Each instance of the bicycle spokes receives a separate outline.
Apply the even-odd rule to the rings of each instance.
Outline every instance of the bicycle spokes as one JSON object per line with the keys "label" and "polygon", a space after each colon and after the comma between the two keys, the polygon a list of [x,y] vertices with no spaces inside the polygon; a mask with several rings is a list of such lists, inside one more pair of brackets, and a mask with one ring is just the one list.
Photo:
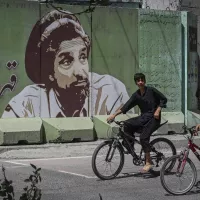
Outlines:
{"label": "bicycle spokes", "polygon": [[124,160],[124,156],[123,152],[119,146],[114,142],[110,141],[109,143],[102,143],[96,150],[93,156],[93,168],[94,172],[99,178],[104,179],[110,179],[116,176],[121,170],[123,166]]}
{"label": "bicycle spokes", "polygon": [[[189,191],[193,186],[196,181],[196,172],[194,164],[192,163],[190,159],[186,157],[182,157],[178,155],[170,158],[165,162],[161,171],[161,182],[164,188],[169,192],[173,194],[183,194]],[[170,164],[174,162],[173,167],[169,172],[167,169]]]}

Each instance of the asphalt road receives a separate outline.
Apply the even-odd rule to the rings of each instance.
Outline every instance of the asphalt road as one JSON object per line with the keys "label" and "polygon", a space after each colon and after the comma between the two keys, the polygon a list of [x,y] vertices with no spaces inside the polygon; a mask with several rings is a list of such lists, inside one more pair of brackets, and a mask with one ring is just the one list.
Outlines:
{"label": "asphalt road", "polygon": [[[153,177],[149,175],[142,176],[138,173],[140,168],[133,166],[131,158],[127,155],[124,168],[121,174],[116,179],[108,181],[100,181],[93,173],[91,167],[91,156],[67,157],[58,158],[31,159],[27,160],[21,159],[15,159],[13,160],[9,159],[1,160],[0,164],[6,168],[6,175],[9,180],[13,180],[13,184],[15,189],[16,200],[18,200],[23,188],[27,184],[22,181],[28,177],[32,171],[32,169],[29,164],[31,163],[42,168],[41,174],[42,178],[42,182],[39,186],[42,190],[42,200],[99,200],[99,193],[101,194],[104,200],[145,200],[149,199],[156,200],[190,200],[199,200],[200,193],[200,189],[194,188],[189,194],[182,196],[173,196],[168,194],[161,186],[159,177]],[[200,165],[196,158],[192,155],[192,159],[195,163],[198,170],[198,176],[200,171]],[[0,174],[0,179],[3,177]]]}

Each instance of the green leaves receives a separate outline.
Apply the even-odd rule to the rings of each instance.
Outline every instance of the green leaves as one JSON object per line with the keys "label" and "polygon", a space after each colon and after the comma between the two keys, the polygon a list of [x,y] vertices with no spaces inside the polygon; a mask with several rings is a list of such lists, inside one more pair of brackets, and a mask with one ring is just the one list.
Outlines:
{"label": "green leaves", "polygon": [[5,170],[5,169],[2,165],[2,170],[4,178],[3,180],[0,180],[1,181],[0,190],[0,196],[5,198],[2,199],[4,200],[14,200],[14,190],[12,185],[12,181],[7,179],[6,177]]}
{"label": "green leaves", "polygon": [[[41,168],[37,168],[35,165],[31,164],[30,164],[33,169],[34,169],[33,174],[30,175],[29,178],[25,179],[24,182],[30,184],[30,186],[27,186],[23,188],[24,192],[20,197],[20,200],[40,200],[42,195],[41,193],[41,189],[38,188],[37,185],[40,181],[41,183],[41,177],[39,171],[41,171]],[[5,169],[2,165],[2,171],[4,176],[4,180],[0,180],[1,181],[0,190],[0,197],[3,197],[3,200],[15,200],[14,197],[14,189],[12,185],[12,181],[11,180],[7,180],[5,172]]]}
{"label": "green leaves", "polygon": [[100,193],[99,194],[100,200],[104,200],[103,199]]}
{"label": "green leaves", "polygon": [[9,193],[13,193],[14,191],[13,186],[11,184],[9,187],[8,185],[7,192]]}
{"label": "green leaves", "polygon": [[6,190],[2,190],[1,189],[0,194],[1,197],[5,197],[6,195]]}
{"label": "green leaves", "polygon": [[36,170],[37,169],[35,165],[31,164],[30,165]]}
{"label": "green leaves", "polygon": [[33,169],[34,169],[33,174],[30,175],[29,178],[24,180],[24,182],[29,183],[30,183],[30,187],[26,186],[28,187],[22,188],[24,189],[24,193],[20,196],[20,200],[40,200],[42,195],[41,192],[41,188],[40,190],[37,186],[38,182],[41,182],[41,177],[39,172],[41,169],[42,168],[37,168],[35,165],[31,164],[30,164]]}
{"label": "green leaves", "polygon": [[[31,164],[30,164],[33,169],[34,169],[33,174],[30,175],[29,178],[25,179],[24,182],[30,184],[30,186],[27,186],[23,188],[24,193],[21,195],[19,200],[41,200],[42,194],[41,189],[38,188],[37,185],[42,179],[40,175],[39,171],[41,171],[41,168],[37,168],[35,165]],[[5,169],[2,165],[2,171],[4,176],[4,180],[0,180],[0,197],[4,197],[0,199],[7,200],[15,200],[14,197],[14,189],[12,185],[12,180],[9,180],[6,178]],[[100,193],[99,196],[100,200],[104,200],[103,199]]]}

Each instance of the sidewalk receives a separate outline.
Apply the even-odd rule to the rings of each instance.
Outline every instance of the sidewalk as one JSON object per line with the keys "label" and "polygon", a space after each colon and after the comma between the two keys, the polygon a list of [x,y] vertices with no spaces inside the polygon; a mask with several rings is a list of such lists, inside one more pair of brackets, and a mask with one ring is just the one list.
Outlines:
{"label": "sidewalk", "polygon": [[[83,156],[90,156],[93,154],[94,150],[100,143],[104,141],[105,140],[99,140],[91,142],[69,143],[55,144],[49,143],[51,144],[33,145],[9,146],[0,146],[0,159],[25,159],[46,158],[70,157]],[[164,135],[160,136],[152,136],[152,140],[155,138],[159,137],[163,137],[167,138],[172,141],[176,148],[178,149],[182,149],[182,148],[187,146],[187,142],[186,137],[185,139],[183,135]],[[199,144],[200,146],[200,136],[196,136],[194,140],[197,145]]]}

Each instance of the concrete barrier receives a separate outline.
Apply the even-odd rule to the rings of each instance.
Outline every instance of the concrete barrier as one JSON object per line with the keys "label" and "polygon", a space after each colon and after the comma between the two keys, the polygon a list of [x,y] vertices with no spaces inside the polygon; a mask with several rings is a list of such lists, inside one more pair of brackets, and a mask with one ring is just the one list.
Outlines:
{"label": "concrete barrier", "polygon": [[200,124],[200,114],[193,112],[188,110],[187,117],[188,121],[187,119],[188,124],[187,122],[188,127],[195,126],[198,124]]}
{"label": "concrete barrier", "polygon": [[95,139],[92,120],[88,117],[76,117],[72,118],[54,118],[42,119],[45,132],[45,138],[46,142],[62,143],[63,142],[70,142],[77,141],[75,142],[84,141],[91,141]]}
{"label": "concrete barrier", "polygon": [[5,145],[24,144],[32,144],[43,143],[43,137],[42,124],[42,120],[39,118],[16,118],[18,119],[12,118],[8,118],[4,119],[0,119],[0,145]]}
{"label": "concrete barrier", "polygon": [[[162,114],[162,118],[161,123],[162,123],[168,120],[168,123],[159,128],[158,130],[153,133],[153,135],[164,135],[180,133],[184,124],[184,117],[183,113],[179,112],[163,112]],[[97,136],[97,138],[101,139],[105,139],[111,137],[118,131],[118,126],[114,124],[116,123],[108,124],[106,121],[106,120],[108,116],[106,115],[101,115],[97,116],[94,116],[93,118],[94,126]],[[139,116],[136,114],[130,115],[126,114],[128,115],[118,115],[116,118],[117,121],[121,121],[134,117]]]}
{"label": "concrete barrier", "polygon": [[[97,136],[98,139],[103,139],[107,138],[112,137],[112,135],[116,133],[118,131],[118,127],[115,123],[109,124],[106,121],[106,119],[109,117],[106,115],[96,115],[98,116],[94,116],[93,119],[94,126]],[[116,121],[122,121],[128,119],[132,117],[134,117],[138,116],[137,114],[127,115],[129,114],[125,115],[121,114],[123,115],[119,115],[116,117]]]}
{"label": "concrete barrier", "polygon": [[[0,119],[0,145],[23,144],[28,144],[48,142],[53,143],[51,142],[58,143],[67,142],[92,141],[96,139],[105,139],[110,137],[118,131],[118,127],[115,123],[107,124],[106,120],[108,116],[106,115],[101,115],[97,116],[94,116],[92,120],[88,117],[61,118],[50,118],[46,119],[34,118]],[[180,134],[181,130],[184,123],[184,115],[180,112],[162,112],[162,122],[168,121],[168,123],[156,131],[153,135],[166,135],[170,132]],[[126,115],[118,115],[115,120],[122,121],[139,115],[135,114],[132,115],[128,114]],[[189,112],[190,117],[193,122],[196,118],[195,124],[199,119],[199,115]]]}
{"label": "concrete barrier", "polygon": [[168,123],[159,128],[158,130],[154,132],[154,135],[160,135],[173,134],[177,133],[178,135],[182,130],[183,132],[182,128],[184,124],[184,114],[181,112],[162,112],[162,116],[161,123],[162,123],[168,120]]}

